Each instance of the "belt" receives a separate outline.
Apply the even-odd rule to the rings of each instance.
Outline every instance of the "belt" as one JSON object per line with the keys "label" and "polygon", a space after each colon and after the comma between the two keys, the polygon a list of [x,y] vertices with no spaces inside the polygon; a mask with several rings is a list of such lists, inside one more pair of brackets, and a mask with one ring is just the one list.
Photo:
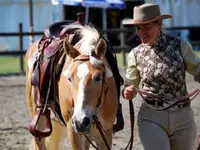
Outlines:
{"label": "belt", "polygon": [[[163,107],[165,103],[164,103],[160,101],[154,100],[146,100],[146,103],[150,105],[152,105],[156,107],[156,106]],[[190,102],[184,102],[186,103],[178,104],[176,106],[172,106],[175,107],[181,108],[185,107],[190,106]]]}

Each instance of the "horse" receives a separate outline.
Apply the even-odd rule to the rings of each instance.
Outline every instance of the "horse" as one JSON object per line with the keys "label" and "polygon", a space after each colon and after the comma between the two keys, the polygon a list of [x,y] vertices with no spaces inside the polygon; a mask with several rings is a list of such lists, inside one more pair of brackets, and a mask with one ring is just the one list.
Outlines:
{"label": "horse", "polygon": [[[74,34],[66,34],[65,37],[57,41],[59,43],[57,49],[62,49],[62,53],[65,54],[64,62],[57,80],[54,80],[57,90],[58,100],[57,100],[61,118],[56,117],[55,113],[50,106],[51,113],[52,133],[47,137],[35,138],[34,136],[30,148],[32,150],[59,150],[62,146],[63,142],[62,141],[68,138],[70,146],[72,150],[89,150],[91,142],[87,140],[87,138],[96,144],[96,147],[101,150],[107,149],[106,145],[103,140],[99,131],[94,123],[94,116],[96,116],[102,127],[110,150],[112,146],[113,128],[117,112],[118,104],[119,104],[117,94],[116,84],[114,80],[112,71],[105,57],[107,46],[106,41],[102,39],[97,29],[91,25],[72,25],[74,24],[65,26],[65,30],[75,30]],[[31,78],[34,68],[34,64],[36,60],[33,59],[34,54],[38,52],[38,47],[39,41],[36,41],[30,45],[26,53],[26,100],[30,116],[33,117],[38,108],[34,98],[34,90],[35,90],[31,84]],[[39,129],[44,129],[46,125],[45,117],[41,116],[36,127]]]}

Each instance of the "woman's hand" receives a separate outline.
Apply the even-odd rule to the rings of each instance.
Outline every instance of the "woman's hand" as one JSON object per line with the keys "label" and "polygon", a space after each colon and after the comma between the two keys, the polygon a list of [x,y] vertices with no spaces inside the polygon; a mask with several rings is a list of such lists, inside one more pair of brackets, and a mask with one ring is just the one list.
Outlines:
{"label": "woman's hand", "polygon": [[128,100],[129,100],[133,99],[135,91],[134,86],[128,86],[124,88],[123,93],[122,93],[124,98]]}

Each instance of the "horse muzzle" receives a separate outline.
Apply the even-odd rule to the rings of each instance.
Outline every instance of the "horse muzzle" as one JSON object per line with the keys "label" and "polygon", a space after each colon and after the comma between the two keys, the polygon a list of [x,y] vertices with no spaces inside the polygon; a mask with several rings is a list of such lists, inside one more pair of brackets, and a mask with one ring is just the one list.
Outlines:
{"label": "horse muzzle", "polygon": [[86,134],[90,132],[90,128],[92,123],[91,122],[90,118],[86,117],[85,117],[81,120],[77,120],[76,117],[73,117],[72,120],[72,126],[76,133],[81,134]]}

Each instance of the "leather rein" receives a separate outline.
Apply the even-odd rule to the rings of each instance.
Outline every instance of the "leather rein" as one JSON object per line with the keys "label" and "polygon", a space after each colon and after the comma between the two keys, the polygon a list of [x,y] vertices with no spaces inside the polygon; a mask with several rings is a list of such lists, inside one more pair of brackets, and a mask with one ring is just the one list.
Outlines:
{"label": "leather rein", "polygon": [[[160,97],[151,93],[147,92],[143,90],[141,90],[136,87],[134,87],[135,91],[139,93],[142,98],[147,106],[155,110],[160,111],[168,109],[181,104],[185,104],[184,103],[192,101],[199,93],[200,92],[200,88],[198,88],[194,90],[187,95],[182,97],[176,98],[165,98],[161,100],[158,99],[162,99]],[[159,102],[168,103],[166,102],[170,100],[172,101],[176,101],[166,106],[160,107],[162,108],[157,108],[153,107],[149,104],[148,103],[144,96],[144,95],[148,96],[152,98],[154,98]]]}
{"label": "leather rein", "polygon": [[[175,106],[186,103],[186,102],[190,102],[191,101],[199,94],[200,90],[200,88],[198,88],[194,90],[187,95],[179,98],[169,99],[171,98],[165,98],[165,99],[160,102],[164,102],[163,103],[167,100],[174,100],[175,102],[171,104],[170,104],[167,106],[165,106],[161,108],[157,108],[153,107],[149,104],[148,104],[146,99],[145,99],[144,95],[154,98],[159,99],[159,97],[158,96],[140,89],[136,87],[134,87],[135,91],[139,93],[142,98],[147,106],[155,110],[159,111],[166,110]],[[129,100],[129,106],[132,107],[133,103],[132,105],[132,100]],[[198,148],[197,150],[200,150],[200,145],[199,143]],[[130,112],[131,114],[131,109]],[[132,123],[132,118],[131,121]],[[131,131],[133,130],[132,128]]]}

